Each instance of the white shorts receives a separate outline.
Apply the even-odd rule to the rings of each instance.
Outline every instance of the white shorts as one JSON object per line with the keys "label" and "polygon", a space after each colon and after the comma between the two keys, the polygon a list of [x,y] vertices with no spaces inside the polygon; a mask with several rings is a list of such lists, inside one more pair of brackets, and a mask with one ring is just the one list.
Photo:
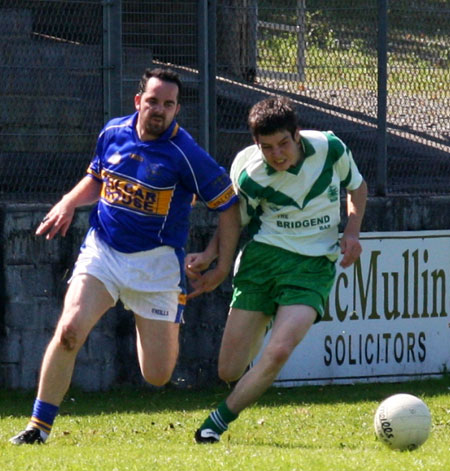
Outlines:
{"label": "white shorts", "polygon": [[76,276],[83,274],[90,274],[102,282],[116,303],[120,299],[126,308],[143,318],[181,323],[186,301],[186,294],[184,281],[183,252],[168,246],[162,246],[151,250],[128,254],[117,251],[102,241],[95,230],[91,229],[84,240],[69,283]]}

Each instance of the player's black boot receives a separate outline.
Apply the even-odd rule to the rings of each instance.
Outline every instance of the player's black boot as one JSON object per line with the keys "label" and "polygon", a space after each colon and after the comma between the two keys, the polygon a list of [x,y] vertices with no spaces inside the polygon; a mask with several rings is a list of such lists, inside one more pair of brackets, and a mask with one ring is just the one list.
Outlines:
{"label": "player's black boot", "polygon": [[215,443],[219,442],[220,438],[220,435],[214,431],[210,429],[198,429],[195,434],[195,438],[196,442],[201,444],[208,443]]}
{"label": "player's black boot", "polygon": [[42,438],[40,430],[35,428],[31,428],[23,431],[9,440],[12,444],[16,445],[31,444],[44,444],[44,439]]}

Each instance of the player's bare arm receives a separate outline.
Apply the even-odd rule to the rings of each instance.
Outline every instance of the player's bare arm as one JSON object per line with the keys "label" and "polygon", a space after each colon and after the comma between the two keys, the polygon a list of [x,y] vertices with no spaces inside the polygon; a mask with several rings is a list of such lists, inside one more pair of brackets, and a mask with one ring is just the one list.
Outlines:
{"label": "player's bare arm", "polygon": [[[186,270],[191,281],[194,291],[188,295],[188,299],[193,298],[205,292],[213,291],[216,287],[222,283],[230,271],[233,261],[241,229],[239,208],[239,204],[235,204],[219,214],[219,220],[217,229],[205,252],[198,254],[191,254],[187,256]],[[212,269],[200,275],[200,271],[206,269],[209,265],[217,256],[218,251],[218,257],[216,266]]]}
{"label": "player's bare arm", "polygon": [[213,261],[217,258],[219,251],[219,231],[217,227],[214,234],[205,250],[201,252],[190,253],[186,255],[185,262],[185,268],[186,274],[188,278],[193,280],[201,278],[201,272],[207,270]]}
{"label": "player's bare arm", "polygon": [[70,225],[77,207],[88,205],[97,201],[100,195],[101,183],[88,176],[86,176],[68,193],[55,205],[51,209],[40,223],[35,233],[37,235],[41,235],[46,234],[46,239],[51,241],[58,233],[65,236]]}
{"label": "player's bare arm", "polygon": [[359,239],[360,230],[365,210],[367,197],[367,185],[364,180],[357,189],[348,191],[347,196],[347,210],[348,220],[340,243],[343,256],[340,265],[344,268],[351,266],[359,257],[362,251],[361,245]]}

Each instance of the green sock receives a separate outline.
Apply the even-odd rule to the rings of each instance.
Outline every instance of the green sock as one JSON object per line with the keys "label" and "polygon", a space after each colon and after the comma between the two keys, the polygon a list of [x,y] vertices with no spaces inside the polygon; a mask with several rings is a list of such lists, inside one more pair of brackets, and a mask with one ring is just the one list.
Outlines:
{"label": "green sock", "polygon": [[199,429],[211,429],[220,435],[228,429],[229,423],[237,419],[239,414],[235,414],[230,411],[224,400],[216,410],[211,413]]}

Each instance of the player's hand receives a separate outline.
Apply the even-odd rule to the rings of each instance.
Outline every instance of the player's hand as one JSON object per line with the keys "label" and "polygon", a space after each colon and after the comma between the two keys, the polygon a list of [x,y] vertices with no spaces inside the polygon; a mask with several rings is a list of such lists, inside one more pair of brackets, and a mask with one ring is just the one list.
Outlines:
{"label": "player's hand", "polygon": [[344,269],[352,265],[359,257],[362,252],[362,248],[358,238],[354,236],[348,236],[344,235],[340,241],[341,253],[343,257],[340,264]]}
{"label": "player's hand", "polygon": [[35,234],[39,236],[46,234],[46,239],[49,240],[53,239],[58,233],[62,236],[65,236],[74,216],[75,208],[71,205],[67,203],[63,199],[55,205],[47,214],[43,219],[37,228]]}
{"label": "player's hand", "polygon": [[212,291],[220,285],[228,274],[224,272],[217,267],[203,273],[203,274],[196,273],[194,278],[190,278],[190,284],[193,288],[193,291],[186,296],[188,300],[196,297],[204,293]]}
{"label": "player's hand", "polygon": [[203,251],[198,253],[191,253],[186,255],[185,260],[185,269],[187,277],[191,280],[199,279],[201,276],[201,272],[202,272],[208,269],[212,261]]}

